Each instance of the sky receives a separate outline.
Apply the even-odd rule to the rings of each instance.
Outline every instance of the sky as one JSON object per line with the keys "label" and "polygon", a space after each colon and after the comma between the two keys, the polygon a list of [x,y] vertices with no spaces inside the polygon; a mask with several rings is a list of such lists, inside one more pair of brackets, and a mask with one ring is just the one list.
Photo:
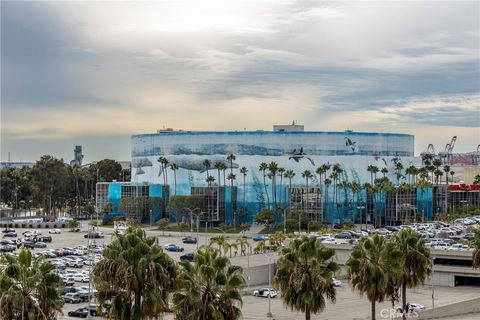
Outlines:
{"label": "sky", "polygon": [[430,142],[441,151],[454,135],[458,136],[455,152],[472,152],[480,142],[480,2],[438,1],[367,2],[321,1],[191,1],[134,2],[85,2],[1,1],[1,160],[6,161],[10,152],[11,161],[34,161],[45,153],[71,160],[75,145],[82,145],[86,162],[107,158],[130,160],[130,135],[153,132],[164,127],[188,130],[271,130],[273,124],[285,124],[295,120],[306,126],[306,130],[333,131],[395,132],[415,134],[415,153],[419,154]]}

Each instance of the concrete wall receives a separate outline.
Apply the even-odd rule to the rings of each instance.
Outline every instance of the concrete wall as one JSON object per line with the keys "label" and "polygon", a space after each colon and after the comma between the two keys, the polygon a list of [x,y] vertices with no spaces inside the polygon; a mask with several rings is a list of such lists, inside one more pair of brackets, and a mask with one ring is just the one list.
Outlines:
{"label": "concrete wall", "polygon": [[[265,265],[261,265],[255,266],[248,268],[244,268],[243,273],[244,276],[247,281],[249,286],[264,286],[262,285],[268,286],[269,280],[269,264]],[[275,273],[276,269],[275,268],[275,264],[271,263],[271,278],[273,283],[273,277]]]}
{"label": "concrete wall", "polygon": [[479,313],[479,320],[480,318],[480,298],[464,301],[448,305],[426,310],[419,313],[419,317],[416,319],[429,319],[448,318],[453,316],[457,317],[462,315]]}

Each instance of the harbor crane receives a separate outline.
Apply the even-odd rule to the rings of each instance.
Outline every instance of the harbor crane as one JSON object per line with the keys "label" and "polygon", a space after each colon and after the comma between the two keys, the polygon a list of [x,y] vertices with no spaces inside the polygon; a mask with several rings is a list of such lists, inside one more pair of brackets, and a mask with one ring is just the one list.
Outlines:
{"label": "harbor crane", "polygon": [[443,151],[439,152],[438,155],[440,159],[441,161],[442,159],[443,164],[451,164],[453,156],[452,157],[452,152],[454,148],[457,138],[457,136],[453,136],[450,143],[447,143]]}
{"label": "harbor crane", "polygon": [[429,144],[426,149],[422,152],[421,151],[420,155],[422,159],[422,166],[424,161],[424,160],[427,156],[431,156],[433,160],[434,157],[435,159],[436,153],[436,151],[433,144]]}

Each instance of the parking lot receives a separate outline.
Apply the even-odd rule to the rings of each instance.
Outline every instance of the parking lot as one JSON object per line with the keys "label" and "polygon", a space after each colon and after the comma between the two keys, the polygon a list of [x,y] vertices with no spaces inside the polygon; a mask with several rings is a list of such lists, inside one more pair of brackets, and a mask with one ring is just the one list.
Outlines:
{"label": "parking lot", "polygon": [[[313,319],[366,319],[370,313],[370,305],[367,299],[352,291],[347,282],[343,280],[342,286],[337,288],[337,300],[335,304],[328,303],[324,312],[320,315],[311,317]],[[89,239],[84,238],[86,232],[73,232],[63,229],[61,234],[50,234],[52,242],[47,244],[47,248],[33,248],[34,252],[38,253],[53,249],[68,248],[87,248]],[[476,297],[478,296],[478,288],[463,287],[459,288],[435,287],[435,306],[439,306]],[[244,319],[265,319],[268,311],[268,299],[249,295],[245,295],[243,299],[243,311]],[[181,238],[191,233],[163,235],[162,231],[153,231],[149,230],[146,234],[157,236],[159,243],[162,247],[171,243],[180,245],[184,248],[184,252],[167,252],[174,260],[179,261],[182,254],[196,251],[197,244],[182,244]],[[270,301],[270,307],[275,319],[297,319],[302,318],[301,314],[285,309],[279,297]],[[407,299],[411,302],[420,303],[431,309],[431,287],[424,287],[409,291]],[[103,227],[99,229],[104,233],[104,238],[90,239],[92,247],[99,248],[111,241],[113,228]],[[70,311],[75,310],[81,307],[87,307],[87,302],[72,304],[66,303],[64,307],[64,315],[58,319],[74,319],[66,314]],[[249,260],[250,266],[268,263],[268,257],[261,254],[251,256]],[[247,257],[235,256],[231,262],[247,268]],[[84,265],[80,268],[69,267],[65,269],[77,273],[88,274],[89,265]],[[209,242],[209,236],[199,235],[199,246]],[[387,302],[377,306],[378,313],[383,309],[392,307]],[[75,281],[74,287],[88,287],[88,283]],[[20,237],[26,229],[17,229],[16,231]],[[247,293],[251,294],[256,287],[251,286]],[[48,230],[40,229],[43,235],[48,235]],[[173,315],[167,314],[164,319],[173,319]],[[80,256],[83,260],[88,261],[87,255]],[[98,259],[101,250],[96,251]],[[56,258],[59,262],[63,258]],[[272,257],[277,255],[271,253]]]}

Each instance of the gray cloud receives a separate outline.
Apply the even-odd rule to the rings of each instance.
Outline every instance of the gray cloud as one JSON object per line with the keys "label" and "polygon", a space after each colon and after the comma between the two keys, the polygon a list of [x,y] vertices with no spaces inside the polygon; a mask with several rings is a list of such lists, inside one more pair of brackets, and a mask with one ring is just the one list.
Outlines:
{"label": "gray cloud", "polygon": [[[241,109],[243,113],[254,112],[261,119],[274,113],[273,121],[284,121],[294,116],[320,129],[328,125],[347,122],[354,113],[358,119],[356,130],[371,130],[373,121],[412,124],[401,129],[414,132],[417,125],[425,124],[438,127],[474,128],[477,124],[480,86],[479,41],[480,20],[477,15],[480,6],[479,2],[395,2],[391,3],[305,2],[238,2],[228,5],[206,2],[187,9],[187,3],[112,3],[2,2],[2,69],[1,73],[2,141],[37,141],[59,138],[72,142],[87,131],[105,138],[128,132],[136,133],[155,129],[159,121],[184,126],[196,125],[243,128],[251,118],[228,117],[233,111]],[[362,118],[359,111],[376,117]],[[208,116],[214,109],[218,119]],[[262,120],[253,124],[266,126]]]}

